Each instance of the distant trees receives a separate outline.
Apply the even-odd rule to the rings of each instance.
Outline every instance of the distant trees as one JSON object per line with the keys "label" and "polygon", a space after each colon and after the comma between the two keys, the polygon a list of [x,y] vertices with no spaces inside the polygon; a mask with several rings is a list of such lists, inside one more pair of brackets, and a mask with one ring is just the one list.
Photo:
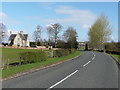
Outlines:
{"label": "distant trees", "polygon": [[48,45],[50,45],[51,47],[52,43],[52,39],[53,35],[52,37],[53,33],[53,29],[52,25],[47,25],[46,27],[48,35]]}
{"label": "distant trees", "polygon": [[59,48],[68,48],[68,44],[63,40],[58,40],[57,43],[56,47]]}
{"label": "distant trees", "polygon": [[49,43],[50,45],[52,38],[54,42],[54,47],[56,48],[58,37],[58,35],[62,29],[62,25],[58,23],[54,23],[56,24],[51,24],[46,27],[48,33],[49,39]]}
{"label": "distant trees", "polygon": [[[48,46],[52,46],[56,48],[77,48],[78,43],[77,42],[77,36],[78,38],[77,34],[76,29],[75,29],[72,27],[68,27],[67,29],[62,36],[62,37],[59,36],[59,32],[60,34],[62,30],[62,25],[58,23],[54,23],[56,24],[50,24],[46,26],[46,28],[48,36],[48,40],[43,41],[42,43],[44,43],[44,44],[47,48]],[[42,28],[39,24],[37,27],[37,31],[36,29],[33,34],[34,38],[34,39],[36,43],[36,45],[41,41],[41,28]],[[31,46],[36,46],[34,45],[35,43],[33,42],[30,43]],[[39,45],[43,45],[43,44],[41,44]]]}
{"label": "distant trees", "polygon": [[54,40],[54,47],[56,48],[57,41],[58,39],[58,35],[62,29],[62,25],[58,23],[54,23],[56,24],[51,24],[52,28],[52,31],[53,35],[52,33]]}
{"label": "distant trees", "polygon": [[65,42],[69,43],[68,44],[68,48],[77,48],[78,44],[77,41],[77,36],[78,38],[76,30],[72,27],[68,27],[64,34],[63,35]]}
{"label": "distant trees", "polygon": [[37,27],[37,30],[34,31],[33,36],[36,43],[36,47],[39,42],[40,45],[41,39],[41,32],[42,28],[39,24]]}
{"label": "distant trees", "polygon": [[89,34],[88,32],[90,44],[91,48],[95,49],[104,50],[104,43],[109,40],[110,40],[111,31],[112,29],[110,25],[110,22],[108,20],[107,16],[106,16],[102,14],[101,17],[100,15],[90,29]]}
{"label": "distant trees", "polygon": [[109,42],[105,43],[105,50],[108,51],[119,51],[120,53],[119,47],[120,49],[119,45],[120,41],[119,43],[117,42],[111,41],[113,42]]}

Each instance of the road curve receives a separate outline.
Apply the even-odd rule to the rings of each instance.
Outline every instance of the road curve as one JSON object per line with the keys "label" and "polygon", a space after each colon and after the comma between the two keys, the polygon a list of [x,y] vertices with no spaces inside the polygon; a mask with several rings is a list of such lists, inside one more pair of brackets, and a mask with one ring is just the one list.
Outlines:
{"label": "road curve", "polygon": [[116,63],[109,55],[97,52],[93,52],[87,51],[85,52],[83,52],[78,58],[68,61],[65,62],[48,68],[42,69],[36,72],[32,73],[8,80],[3,81],[2,87],[5,88],[47,88],[47,90],[49,90],[53,88],[118,88],[118,68]]}

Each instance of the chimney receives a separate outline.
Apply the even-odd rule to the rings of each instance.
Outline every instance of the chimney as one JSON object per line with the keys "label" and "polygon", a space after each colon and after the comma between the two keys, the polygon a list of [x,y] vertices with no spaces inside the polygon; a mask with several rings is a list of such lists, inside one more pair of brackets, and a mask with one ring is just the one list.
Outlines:
{"label": "chimney", "polygon": [[12,31],[10,31],[10,35],[12,35]]}
{"label": "chimney", "polygon": [[20,31],[20,34],[23,34],[23,31]]}

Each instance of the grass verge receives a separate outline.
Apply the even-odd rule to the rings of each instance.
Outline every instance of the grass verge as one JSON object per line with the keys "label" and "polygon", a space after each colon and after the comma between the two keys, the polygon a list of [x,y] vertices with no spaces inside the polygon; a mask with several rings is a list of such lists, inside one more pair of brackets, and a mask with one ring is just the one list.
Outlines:
{"label": "grass verge", "polygon": [[22,65],[17,67],[13,67],[3,70],[2,71],[2,77],[3,79],[14,75],[19,73],[27,71],[34,68],[40,68],[41,66],[45,66],[56,63],[62,61],[70,59],[75,57],[81,54],[81,52],[80,51],[76,51],[76,52],[67,56],[65,56],[58,58],[50,58],[45,61],[41,62],[34,63],[30,64]]}
{"label": "grass verge", "polygon": [[115,58],[119,63],[120,61],[120,55],[110,54],[111,56]]}

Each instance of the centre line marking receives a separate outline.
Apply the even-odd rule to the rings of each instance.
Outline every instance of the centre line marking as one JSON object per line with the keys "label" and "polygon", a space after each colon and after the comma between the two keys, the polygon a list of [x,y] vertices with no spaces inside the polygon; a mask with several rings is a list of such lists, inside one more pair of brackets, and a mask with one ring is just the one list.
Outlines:
{"label": "centre line marking", "polygon": [[95,54],[92,52],[94,56],[93,56],[92,60],[96,59],[95,58]]}
{"label": "centre line marking", "polygon": [[92,59],[93,61],[95,59],[95,55]]}
{"label": "centre line marking", "polygon": [[77,70],[75,71],[66,77],[61,80],[55,84],[51,86],[47,89],[45,90],[49,90],[53,88],[64,81],[68,78],[72,76],[73,75],[79,71]]}
{"label": "centre line marking", "polygon": [[92,52],[94,56],[95,58],[95,54]]}
{"label": "centre line marking", "polygon": [[90,63],[92,61],[88,61],[87,63],[82,66],[84,67]]}

